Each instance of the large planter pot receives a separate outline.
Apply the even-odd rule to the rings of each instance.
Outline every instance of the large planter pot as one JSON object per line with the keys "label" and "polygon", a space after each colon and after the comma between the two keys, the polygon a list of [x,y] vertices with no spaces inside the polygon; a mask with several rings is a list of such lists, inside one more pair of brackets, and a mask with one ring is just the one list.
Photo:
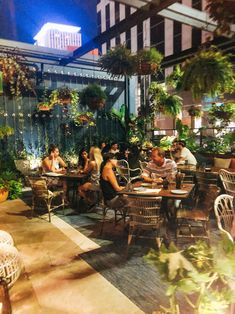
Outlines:
{"label": "large planter pot", "polygon": [[0,188],[0,203],[6,201],[8,197],[9,191],[5,188]]}
{"label": "large planter pot", "polygon": [[30,161],[26,159],[20,159],[18,160],[14,160],[17,171],[18,170],[24,175],[28,175],[30,172]]}
{"label": "large planter pot", "polygon": [[142,61],[139,65],[138,72],[139,75],[148,75],[156,73],[156,72],[158,68],[158,64],[154,63],[142,63]]}

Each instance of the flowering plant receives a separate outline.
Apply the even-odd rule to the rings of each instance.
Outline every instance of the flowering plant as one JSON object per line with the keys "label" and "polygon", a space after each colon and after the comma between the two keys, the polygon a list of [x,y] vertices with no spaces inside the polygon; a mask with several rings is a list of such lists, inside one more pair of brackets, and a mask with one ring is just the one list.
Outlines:
{"label": "flowering plant", "polygon": [[88,111],[86,112],[82,112],[75,115],[73,119],[75,124],[75,125],[80,126],[86,125],[91,126],[95,126],[95,118],[93,113]]}

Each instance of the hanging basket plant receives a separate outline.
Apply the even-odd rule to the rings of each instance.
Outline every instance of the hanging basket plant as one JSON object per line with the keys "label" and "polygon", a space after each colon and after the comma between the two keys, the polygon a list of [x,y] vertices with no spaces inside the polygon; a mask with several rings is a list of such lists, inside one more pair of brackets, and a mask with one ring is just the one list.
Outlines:
{"label": "hanging basket plant", "polygon": [[182,108],[182,98],[176,95],[172,95],[167,92],[161,85],[156,82],[152,82],[149,87],[149,96],[150,104],[153,106],[155,113],[161,112],[161,113],[175,117],[181,112]]}
{"label": "hanging basket plant", "polygon": [[215,126],[216,126],[217,122],[220,122],[223,127],[229,125],[231,121],[235,119],[235,103],[226,103],[217,105],[216,103],[213,103],[211,108],[208,113],[208,117],[209,123],[210,123]]}
{"label": "hanging basket plant", "polygon": [[53,90],[49,98],[50,99],[50,103],[52,106],[56,104],[63,105],[71,104],[73,107],[73,105],[76,106],[77,105],[79,100],[79,96],[77,91],[69,88],[70,87],[64,86],[54,90]]}
{"label": "hanging basket plant", "polygon": [[127,49],[124,45],[119,45],[114,48],[110,49],[106,54],[100,57],[99,62],[100,68],[113,76],[119,76],[117,77],[126,76],[131,76],[135,74],[136,70],[136,58],[132,55],[131,50]]}
{"label": "hanging basket plant", "polygon": [[184,72],[182,70],[180,65],[176,65],[176,66],[171,74],[166,77],[166,81],[169,86],[173,87],[176,91],[180,91],[182,87],[182,80]]}
{"label": "hanging basket plant", "polygon": [[82,112],[76,115],[73,120],[76,126],[96,126],[95,119],[93,112],[86,111],[88,112]]}
{"label": "hanging basket plant", "polygon": [[144,49],[138,52],[137,57],[137,74],[140,75],[145,75],[156,74],[156,73],[160,68],[160,64],[163,58],[162,54],[154,48],[150,48],[152,49]]}
{"label": "hanging basket plant", "polygon": [[50,102],[41,102],[39,103],[38,103],[37,107],[38,111],[50,111],[53,107]]}
{"label": "hanging basket plant", "polygon": [[14,129],[9,126],[0,126],[0,140],[1,140],[10,136],[14,134]]}
{"label": "hanging basket plant", "polygon": [[208,0],[207,3],[205,10],[209,12],[209,16],[213,21],[217,22],[217,27],[215,31],[216,35],[223,35],[221,34],[229,35],[231,32],[231,25],[234,24],[235,20],[235,10],[234,1],[232,0]]}
{"label": "hanging basket plant", "polygon": [[93,111],[101,109],[104,107],[107,97],[105,93],[98,84],[90,84],[84,89],[80,92],[80,104],[84,107],[88,106],[91,111]]}
{"label": "hanging basket plant", "polygon": [[201,109],[198,108],[194,106],[191,106],[188,110],[188,112],[189,116],[194,117],[201,117],[202,112]]}
{"label": "hanging basket plant", "polygon": [[30,92],[35,95],[34,85],[35,81],[33,77],[34,75],[32,71],[30,71],[29,67],[24,64],[27,61],[19,55],[12,55],[8,53],[0,57],[0,74],[2,85],[0,89],[1,93],[5,93],[12,96],[18,97],[22,96],[22,94],[26,92]]}
{"label": "hanging basket plant", "polygon": [[212,97],[227,92],[232,92],[231,87],[232,85],[234,90],[234,77],[233,66],[231,62],[229,61],[229,57],[224,55],[214,47],[209,48],[211,49],[206,50],[202,50],[198,52],[195,56],[187,60],[186,61],[183,69],[184,73],[182,80],[182,86],[183,90],[191,90],[194,99],[199,99],[206,94],[212,96]]}

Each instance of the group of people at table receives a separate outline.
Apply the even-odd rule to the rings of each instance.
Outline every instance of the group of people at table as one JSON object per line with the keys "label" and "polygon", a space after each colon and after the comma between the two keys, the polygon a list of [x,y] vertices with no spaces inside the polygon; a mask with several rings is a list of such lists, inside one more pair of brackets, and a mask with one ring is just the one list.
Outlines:
{"label": "group of people at table", "polygon": [[[125,148],[121,154],[116,143],[112,143],[108,150],[106,146],[102,145],[99,147],[91,147],[89,153],[83,148],[79,153],[78,172],[87,175],[87,181],[78,187],[78,193],[88,204],[93,202],[89,195],[92,195],[92,191],[102,190],[103,196],[106,203],[113,208],[121,207],[125,204],[126,200],[120,193],[125,187],[121,186],[116,176],[115,169],[117,166],[117,159],[124,159],[128,160],[130,157],[130,151]],[[166,158],[164,150],[158,147],[151,148],[150,159],[148,162],[141,175],[142,180],[147,183],[162,183],[163,179],[166,179],[170,181],[174,180],[177,172],[177,163],[181,164],[186,162],[188,164],[196,165],[197,161],[191,152],[185,147],[185,143],[181,141],[174,141],[171,150],[171,158]],[[43,172],[65,173],[67,166],[63,159],[60,156],[59,148],[53,144],[49,147],[48,156],[43,159],[42,164]],[[56,180],[58,181],[51,184],[63,185],[64,193],[67,196],[67,188],[65,180]],[[135,160],[141,157],[137,149],[132,154]]]}

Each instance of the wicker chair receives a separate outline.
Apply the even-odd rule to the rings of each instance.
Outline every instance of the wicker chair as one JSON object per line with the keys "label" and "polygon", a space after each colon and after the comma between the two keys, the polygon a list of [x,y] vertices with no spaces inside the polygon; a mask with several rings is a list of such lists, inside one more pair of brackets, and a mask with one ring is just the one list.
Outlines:
{"label": "wicker chair", "polygon": [[10,245],[6,244],[0,244],[0,277],[4,278],[7,284],[8,288],[10,288],[15,282],[18,278],[20,274],[21,270],[21,263],[20,256],[18,250],[14,247]]}
{"label": "wicker chair", "polygon": [[[51,222],[51,211],[57,208],[62,207],[64,213],[64,208],[65,204],[64,199],[64,192],[63,190],[53,191],[49,190],[47,186],[47,182],[45,178],[39,177],[30,177],[32,178],[28,178],[32,189],[32,216],[37,202],[46,205],[46,207],[48,211],[49,218],[49,222]],[[61,198],[61,202],[60,203],[56,205],[52,205],[52,203],[55,199],[60,197]]]}
{"label": "wicker chair", "polygon": [[219,175],[224,187],[226,194],[230,195],[235,196],[235,172],[230,172],[224,169],[222,169],[219,171]]}
{"label": "wicker chair", "polygon": [[[141,170],[140,168],[131,169],[129,166],[129,164],[126,160],[122,159],[117,161],[116,171],[117,173],[120,177],[121,178],[125,180],[127,184],[133,181],[134,180],[139,179],[142,171]],[[139,174],[137,176],[133,176],[133,178],[131,174],[134,172],[137,172],[138,170]]]}
{"label": "wicker chair", "polygon": [[143,171],[146,167],[148,163],[149,162],[143,161],[139,161],[140,167],[142,171],[143,173]]}
{"label": "wicker chair", "polygon": [[177,211],[176,216],[176,241],[178,242],[179,238],[188,239],[186,238],[195,239],[203,238],[209,240],[209,215],[211,210],[213,209],[214,201],[220,192],[220,188],[215,185],[207,185],[206,188],[202,185],[199,185],[196,193],[195,202],[193,209],[188,209],[182,208]]}
{"label": "wicker chair", "polygon": [[214,210],[217,221],[217,224],[220,231],[224,234],[232,241],[233,241],[233,237],[231,233],[230,233],[232,229],[233,221],[235,219],[235,215],[233,205],[233,196],[224,194],[222,194],[216,198],[214,206]]}
{"label": "wicker chair", "polygon": [[[128,246],[129,247],[132,241],[133,237],[136,237],[136,231],[147,230],[153,230],[157,232],[156,236],[154,238],[156,241],[158,247],[160,247],[161,243],[160,233],[160,229],[164,221],[163,214],[160,213],[161,197],[154,197],[128,196],[129,213],[130,219],[129,223]],[[141,237],[153,238],[149,236],[138,236]]]}
{"label": "wicker chair", "polygon": [[0,244],[4,243],[9,245],[14,246],[14,242],[12,237],[8,232],[1,230],[0,231]]}

